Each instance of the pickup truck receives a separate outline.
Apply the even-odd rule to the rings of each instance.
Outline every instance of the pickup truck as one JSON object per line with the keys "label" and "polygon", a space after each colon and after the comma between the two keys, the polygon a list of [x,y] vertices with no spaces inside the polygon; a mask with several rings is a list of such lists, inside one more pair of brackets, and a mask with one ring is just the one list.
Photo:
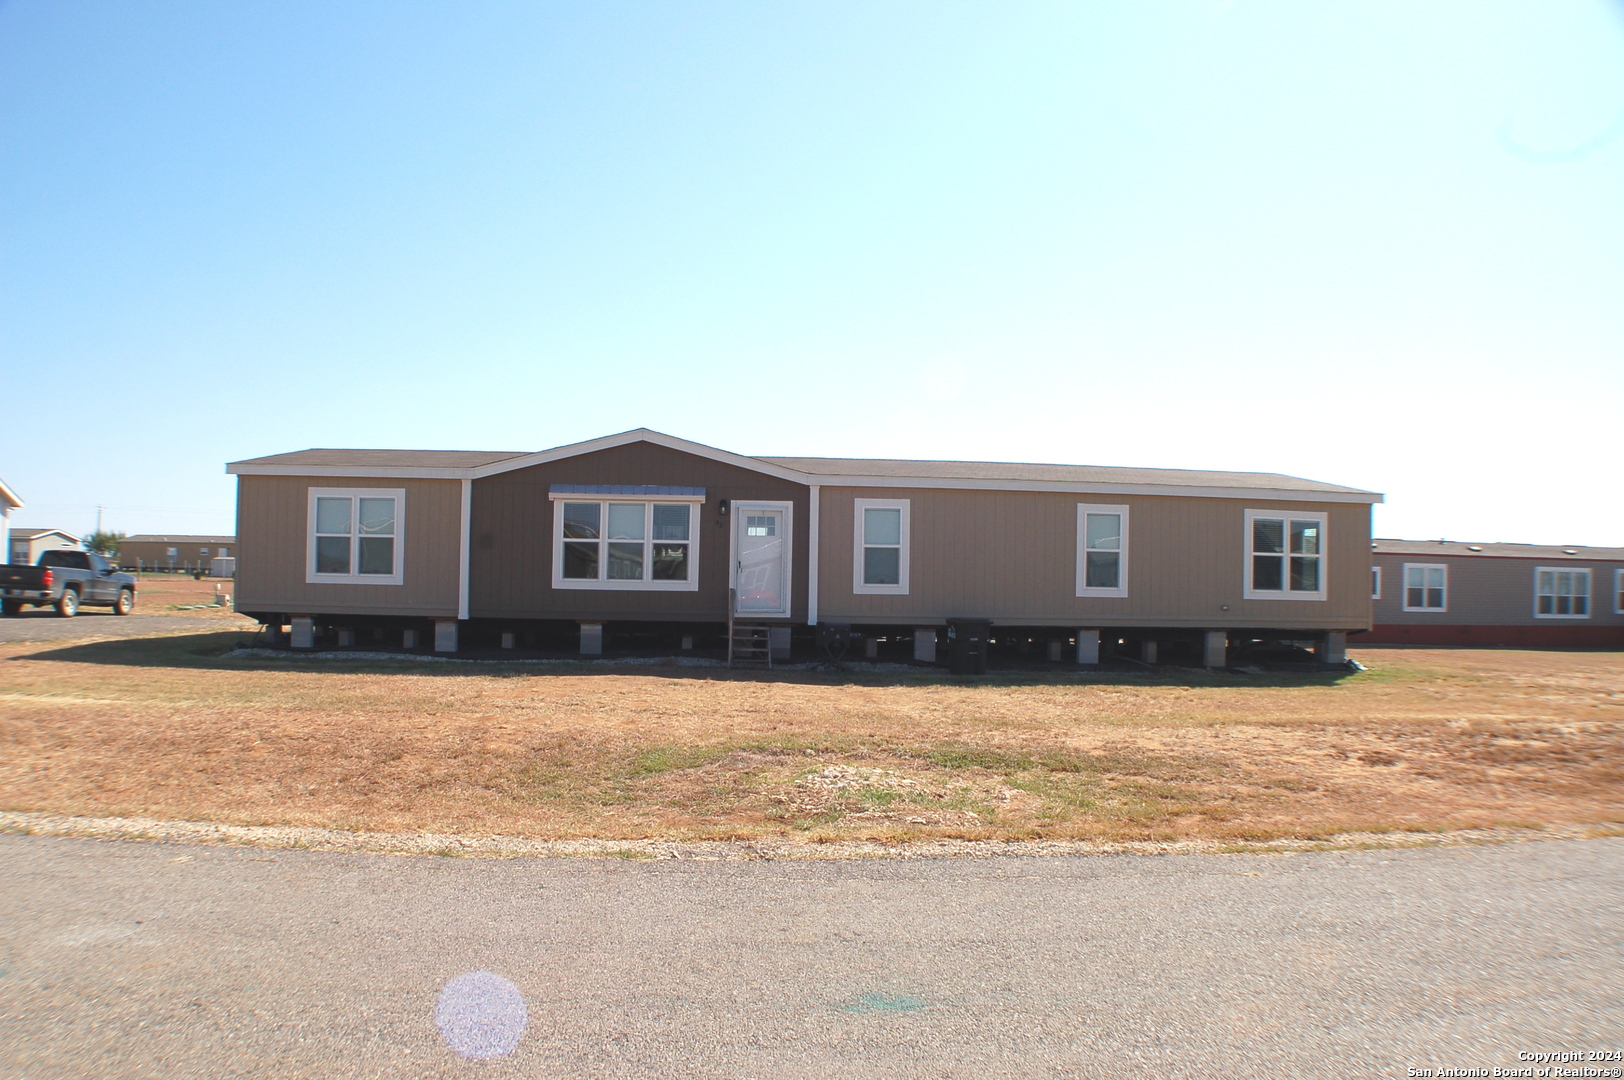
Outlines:
{"label": "pickup truck", "polygon": [[133,576],[119,572],[116,567],[100,555],[83,551],[53,550],[41,554],[36,565],[8,564],[0,567],[0,612],[7,616],[15,616],[26,606],[54,606],[62,617],[73,617],[82,605],[109,606],[116,615],[129,615],[134,609],[136,582]]}

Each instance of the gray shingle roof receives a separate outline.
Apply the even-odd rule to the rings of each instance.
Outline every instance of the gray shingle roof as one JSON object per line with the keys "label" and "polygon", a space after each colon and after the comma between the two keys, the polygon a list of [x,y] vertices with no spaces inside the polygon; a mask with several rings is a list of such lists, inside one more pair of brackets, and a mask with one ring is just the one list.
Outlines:
{"label": "gray shingle roof", "polygon": [[1372,552],[1378,554],[1424,555],[1430,556],[1523,558],[1556,561],[1624,561],[1624,548],[1571,545],[1542,545],[1511,543],[1480,543],[1461,541],[1422,541],[1379,538],[1372,541]]}
{"label": "gray shingle roof", "polygon": [[1273,473],[1264,473],[999,462],[781,457],[759,457],[761,461],[822,476],[874,476],[914,478],[1116,484],[1146,484],[1209,488],[1242,488],[1368,494],[1362,490]]}
{"label": "gray shingle roof", "polygon": [[526,452],[513,452],[316,448],[244,460],[232,463],[237,465],[322,466],[390,467],[436,469],[453,468],[475,468],[513,458],[526,456]]}

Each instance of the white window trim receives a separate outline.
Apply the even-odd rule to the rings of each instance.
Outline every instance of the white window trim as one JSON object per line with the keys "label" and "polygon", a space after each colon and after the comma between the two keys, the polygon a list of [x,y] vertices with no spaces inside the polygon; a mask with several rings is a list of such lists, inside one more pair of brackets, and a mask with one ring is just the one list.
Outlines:
{"label": "white window trim", "polygon": [[735,615],[747,617],[783,617],[791,614],[793,606],[794,578],[793,535],[794,531],[793,518],[794,505],[792,501],[772,501],[753,500],[731,502],[730,509],[734,524],[729,528],[729,590],[737,590],[740,558],[738,549],[739,529],[744,528],[750,510],[769,510],[782,512],[784,529],[783,558],[785,575],[784,588],[784,603],[780,608],[772,610],[755,609],[748,612],[738,611],[735,605]]}
{"label": "white window trim", "polygon": [[[1590,567],[1568,566],[1536,566],[1534,570],[1533,585],[1533,614],[1536,619],[1565,621],[1590,620],[1594,610],[1594,569]],[[1587,585],[1586,596],[1586,614],[1541,614],[1538,609],[1539,605],[1539,576],[1540,572],[1565,572],[1586,574]]]}
{"label": "white window trim", "polygon": [[[1076,537],[1075,590],[1077,597],[1119,598],[1128,596],[1129,505],[1085,504],[1079,503],[1077,507]],[[1119,514],[1121,522],[1121,532],[1119,549],[1119,582],[1117,587],[1086,587],[1086,517],[1088,513]]]}
{"label": "white window trim", "polygon": [[1382,566],[1376,565],[1371,567],[1373,578],[1373,588],[1371,600],[1380,600],[1382,597]]}
{"label": "white window trim", "polygon": [[[911,535],[911,500],[879,499],[853,499],[853,593],[861,595],[905,595],[909,594]],[[869,584],[864,581],[864,521],[866,509],[900,509],[899,581],[896,585]]]}
{"label": "white window trim", "polygon": [[[1400,584],[1401,592],[1400,598],[1402,611],[1409,613],[1434,614],[1446,613],[1449,609],[1450,592],[1449,571],[1449,564],[1435,563],[1406,563],[1402,564],[1401,580]],[[1414,607],[1409,604],[1408,581],[1411,568],[1427,570],[1441,569],[1444,575],[1443,594],[1444,604],[1440,607]]]}
{"label": "white window trim", "polygon": [[[306,542],[307,554],[306,584],[383,585],[402,585],[404,581],[404,556],[406,544],[406,489],[313,488],[308,489]],[[322,497],[367,498],[391,498],[395,500],[394,571],[391,575],[357,574],[316,574],[316,521],[317,499]],[[352,565],[358,551],[352,550]],[[352,515],[358,512],[358,505],[352,508]],[[352,532],[352,541],[359,535]]]}
{"label": "white window trim", "polygon": [[[1287,509],[1246,509],[1243,516],[1243,564],[1242,571],[1243,599],[1254,600],[1326,601],[1327,597],[1329,570],[1328,516],[1325,512],[1299,511]],[[1281,519],[1286,522],[1283,545],[1290,549],[1290,521],[1317,521],[1320,527],[1320,561],[1319,588],[1316,592],[1289,590],[1290,577],[1289,550],[1283,553],[1286,557],[1283,588],[1279,590],[1257,590],[1252,587],[1254,522],[1256,518]]]}
{"label": "white window trim", "polygon": [[1614,614],[1624,614],[1624,569],[1614,569],[1614,599],[1615,603]]}
{"label": "white window trim", "polygon": [[[553,531],[552,587],[556,589],[609,591],[686,592],[698,591],[701,522],[699,507],[704,502],[703,497],[619,495],[551,493],[554,512]],[[565,579],[563,575],[563,505],[567,503],[598,503],[600,507],[600,531],[607,528],[608,503],[685,504],[690,506],[689,535],[689,578],[683,581]],[[652,545],[652,508],[645,511],[645,544]],[[600,573],[604,572],[607,558],[600,558]],[[600,539],[599,544],[606,544],[608,540]],[[646,571],[652,569],[646,561]]]}

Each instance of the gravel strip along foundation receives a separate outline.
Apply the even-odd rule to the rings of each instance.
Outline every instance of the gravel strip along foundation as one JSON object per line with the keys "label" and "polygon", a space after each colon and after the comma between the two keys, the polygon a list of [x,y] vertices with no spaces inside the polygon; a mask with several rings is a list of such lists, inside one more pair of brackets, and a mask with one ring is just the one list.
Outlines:
{"label": "gravel strip along foundation", "polygon": [[511,837],[473,837],[433,833],[395,834],[293,826],[248,826],[141,818],[94,818],[0,810],[0,832],[112,840],[146,840],[173,843],[241,845],[272,849],[382,854],[508,858],[523,857],[575,857],[730,861],[780,859],[940,858],[1220,854],[1287,854],[1312,851],[1381,849],[1526,842],[1624,835],[1624,822],[1533,829],[1501,828],[1435,832],[1347,833],[1316,840],[1278,840],[1263,842],[1193,841],[1092,843],[1073,841],[929,841],[895,845],[858,841],[819,843],[650,840],[535,840]]}

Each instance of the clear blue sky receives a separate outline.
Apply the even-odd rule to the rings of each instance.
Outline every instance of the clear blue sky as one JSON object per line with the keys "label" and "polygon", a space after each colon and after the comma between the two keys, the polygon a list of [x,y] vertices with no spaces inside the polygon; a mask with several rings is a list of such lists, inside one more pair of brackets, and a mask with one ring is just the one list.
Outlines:
{"label": "clear blue sky", "polygon": [[124,532],[232,530],[234,489],[225,461],[312,446],[538,449],[643,425],[745,453],[968,458],[1279,471],[1386,491],[1379,535],[1624,545],[1624,6],[1615,0],[1503,3],[1325,2],[781,4],[61,3],[12,0],[0,9],[0,472],[29,502],[13,523],[89,530],[97,503]]}

